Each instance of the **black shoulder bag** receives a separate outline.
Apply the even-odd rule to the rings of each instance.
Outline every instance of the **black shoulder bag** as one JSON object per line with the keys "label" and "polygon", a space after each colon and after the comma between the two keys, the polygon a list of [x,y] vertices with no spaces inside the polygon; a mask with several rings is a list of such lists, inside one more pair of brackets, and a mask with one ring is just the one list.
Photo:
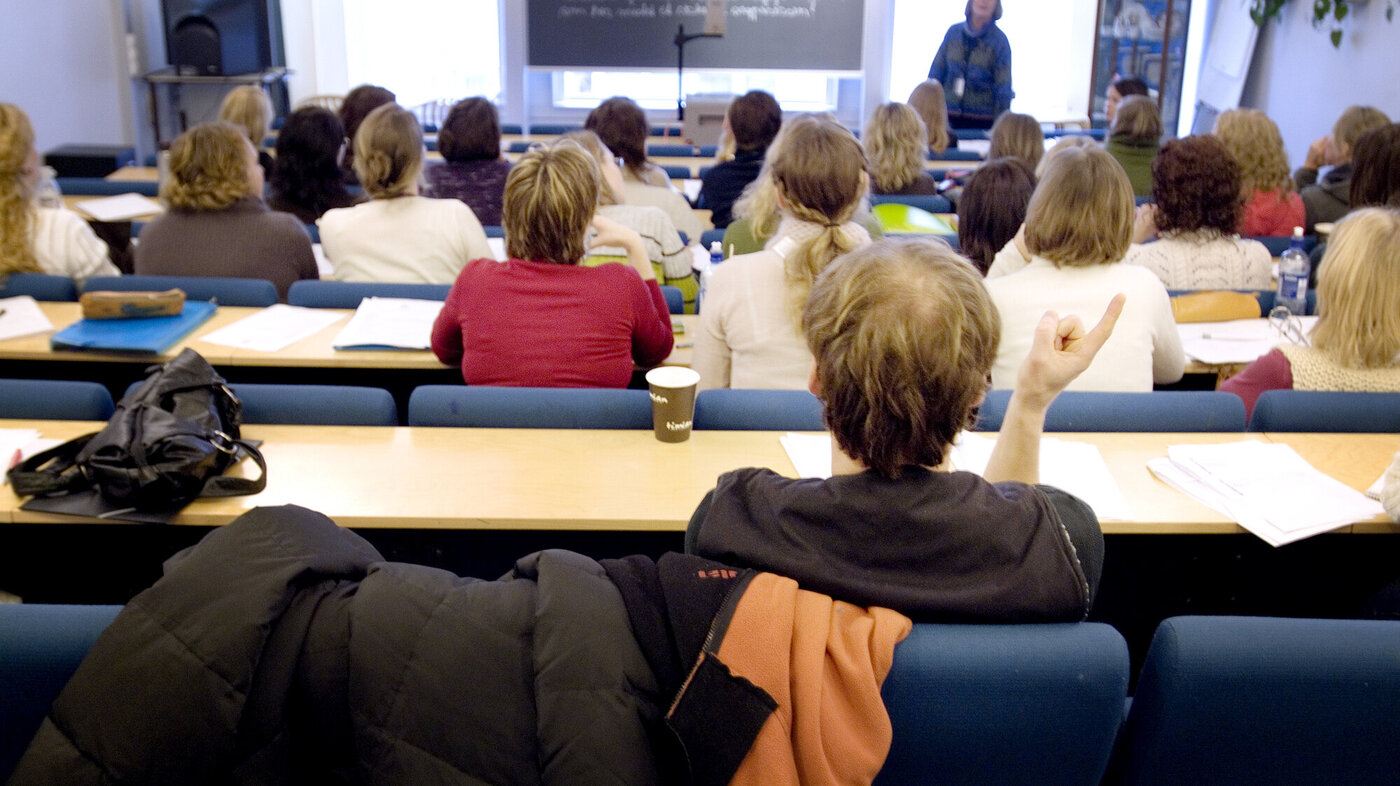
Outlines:
{"label": "black shoulder bag", "polygon": [[[266,485],[266,461],[254,445],[240,439],[241,404],[206,360],[188,347],[166,364],[149,368],[147,379],[121,399],[111,420],[101,431],[80,437],[37,454],[10,470],[7,477],[17,495],[47,497],[69,494],[95,487],[110,504],[141,510],[176,510],[197,498],[258,494]],[[262,470],[256,479],[221,476],[224,471],[244,455],[251,457]]]}

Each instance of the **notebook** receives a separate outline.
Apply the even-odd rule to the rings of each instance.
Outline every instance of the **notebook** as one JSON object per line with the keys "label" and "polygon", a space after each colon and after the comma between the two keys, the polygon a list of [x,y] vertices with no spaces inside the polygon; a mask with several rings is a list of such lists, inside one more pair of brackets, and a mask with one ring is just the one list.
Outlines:
{"label": "notebook", "polygon": [[51,347],[56,350],[72,350],[159,354],[168,349],[210,318],[218,308],[214,302],[186,300],[181,315],[132,319],[90,320],[83,319],[51,336]]}

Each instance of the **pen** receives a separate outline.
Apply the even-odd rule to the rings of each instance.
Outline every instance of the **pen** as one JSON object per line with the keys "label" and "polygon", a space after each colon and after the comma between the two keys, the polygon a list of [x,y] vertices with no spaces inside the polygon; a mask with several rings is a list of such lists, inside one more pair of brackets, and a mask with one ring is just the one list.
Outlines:
{"label": "pen", "polygon": [[1252,341],[1258,341],[1262,339],[1253,337],[1235,336],[1216,334],[1211,334],[1207,333],[1202,335],[1202,339],[1222,341],[1241,341],[1245,342]]}

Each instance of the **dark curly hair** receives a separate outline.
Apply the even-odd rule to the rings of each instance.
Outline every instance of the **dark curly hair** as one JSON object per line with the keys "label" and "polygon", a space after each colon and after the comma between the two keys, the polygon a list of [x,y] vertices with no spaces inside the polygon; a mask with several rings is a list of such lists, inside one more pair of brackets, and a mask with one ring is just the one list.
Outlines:
{"label": "dark curly hair", "polygon": [[1240,168],[1223,144],[1215,137],[1198,135],[1170,141],[1163,146],[1152,163],[1153,197],[1157,207],[1157,228],[1163,232],[1173,231],[1190,232],[1212,228],[1224,234],[1233,234],[1241,218],[1243,202]]}
{"label": "dark curly hair", "polygon": [[640,179],[644,179],[644,174],[648,165],[646,150],[646,141],[650,131],[644,110],[629,98],[617,96],[606,100],[588,114],[584,128],[596,133],[615,156],[622,158],[624,166]]}
{"label": "dark curly hair", "polygon": [[318,217],[329,209],[343,206],[353,200],[343,184],[337,157],[345,140],[344,128],[336,114],[324,108],[309,106],[297,110],[288,115],[277,138],[276,157],[269,183],[273,203],[279,207],[283,205],[295,208],[302,217]]}

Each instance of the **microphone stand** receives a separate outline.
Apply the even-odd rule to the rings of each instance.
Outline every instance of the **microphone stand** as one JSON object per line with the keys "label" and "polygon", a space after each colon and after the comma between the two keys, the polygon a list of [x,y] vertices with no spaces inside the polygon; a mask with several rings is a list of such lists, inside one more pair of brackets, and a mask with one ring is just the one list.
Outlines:
{"label": "microphone stand", "polygon": [[677,113],[678,121],[684,122],[685,105],[684,101],[683,80],[684,52],[686,43],[694,40],[704,38],[723,38],[721,34],[709,33],[694,34],[686,35],[683,24],[680,24],[674,42],[677,48],[677,61],[678,83]]}

